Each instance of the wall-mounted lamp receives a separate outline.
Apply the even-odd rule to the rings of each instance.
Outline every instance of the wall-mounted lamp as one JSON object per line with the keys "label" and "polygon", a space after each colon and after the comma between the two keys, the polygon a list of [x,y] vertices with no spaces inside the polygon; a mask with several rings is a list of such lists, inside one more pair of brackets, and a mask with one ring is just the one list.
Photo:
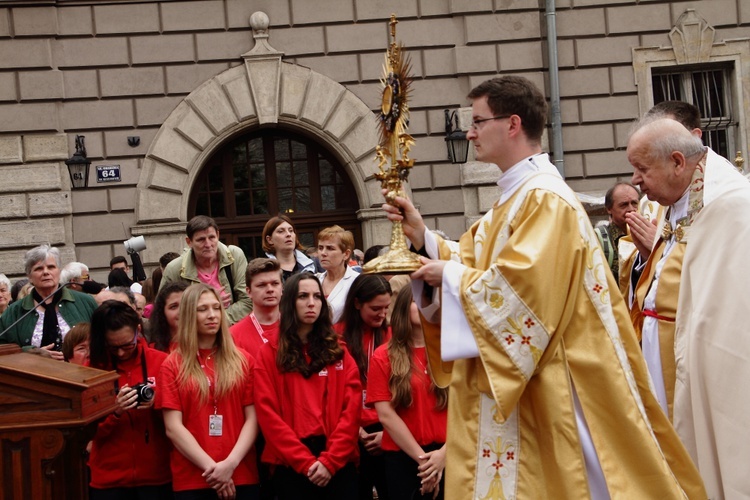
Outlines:
{"label": "wall-mounted lamp", "polygon": [[84,142],[85,136],[80,135],[76,135],[75,140],[75,145],[76,149],[72,157],[65,161],[68,168],[73,189],[77,189],[86,188],[88,184],[89,168],[91,162],[87,157]]}
{"label": "wall-mounted lamp", "polygon": [[468,157],[469,143],[465,132],[459,128],[457,111],[452,111],[444,110],[445,116],[445,127],[446,135],[445,139],[447,144],[448,152],[448,157],[452,164],[459,164],[466,163]]}

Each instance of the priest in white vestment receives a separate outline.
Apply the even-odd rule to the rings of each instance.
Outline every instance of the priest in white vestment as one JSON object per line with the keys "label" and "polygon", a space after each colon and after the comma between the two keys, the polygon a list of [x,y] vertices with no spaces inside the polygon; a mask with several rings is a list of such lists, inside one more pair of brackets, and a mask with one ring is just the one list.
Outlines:
{"label": "priest in white vestment", "polygon": [[655,392],[665,412],[672,414],[675,428],[702,474],[709,498],[750,498],[750,433],[748,429],[750,417],[750,329],[747,325],[747,312],[750,308],[750,268],[745,250],[750,247],[750,183],[725,159],[719,156],[677,122],[657,116],[646,117],[631,136],[628,146],[628,158],[634,168],[633,180],[650,199],[668,207],[657,229],[658,238],[636,289],[635,323],[642,322],[643,351],[654,383]]}
{"label": "priest in white vestment", "polygon": [[471,92],[473,121],[468,137],[474,142],[478,160],[496,164],[500,170],[500,200],[455,245],[428,232],[420,215],[408,199],[396,198],[401,209],[385,204],[389,219],[400,222],[415,248],[430,256],[412,276],[422,314],[431,372],[438,385],[450,385],[445,498],[458,499],[620,498],[707,498],[697,471],[650,390],[648,376],[628,314],[584,209],[540,148],[546,120],[545,97],[525,78],[509,76],[486,81]]}

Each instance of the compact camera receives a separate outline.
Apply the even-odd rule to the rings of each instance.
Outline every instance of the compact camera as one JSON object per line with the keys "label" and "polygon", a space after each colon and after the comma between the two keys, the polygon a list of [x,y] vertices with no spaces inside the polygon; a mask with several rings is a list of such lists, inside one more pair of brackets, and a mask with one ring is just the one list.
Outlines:
{"label": "compact camera", "polygon": [[131,388],[137,393],[137,398],[138,404],[150,403],[153,399],[155,394],[153,387],[148,384],[144,383],[139,384],[135,385]]}

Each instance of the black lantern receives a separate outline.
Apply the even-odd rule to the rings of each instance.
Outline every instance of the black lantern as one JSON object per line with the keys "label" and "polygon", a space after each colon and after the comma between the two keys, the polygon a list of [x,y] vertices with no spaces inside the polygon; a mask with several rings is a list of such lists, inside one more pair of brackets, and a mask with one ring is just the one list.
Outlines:
{"label": "black lantern", "polygon": [[448,152],[448,157],[452,164],[459,164],[466,163],[468,157],[469,143],[465,132],[459,128],[457,111],[452,111],[444,110],[445,116],[445,127],[446,135],[445,139],[447,144]]}
{"label": "black lantern", "polygon": [[77,189],[86,188],[88,183],[89,169],[91,162],[87,157],[84,142],[85,136],[80,135],[76,135],[75,140],[75,144],[76,150],[72,157],[65,161],[68,168],[73,189]]}

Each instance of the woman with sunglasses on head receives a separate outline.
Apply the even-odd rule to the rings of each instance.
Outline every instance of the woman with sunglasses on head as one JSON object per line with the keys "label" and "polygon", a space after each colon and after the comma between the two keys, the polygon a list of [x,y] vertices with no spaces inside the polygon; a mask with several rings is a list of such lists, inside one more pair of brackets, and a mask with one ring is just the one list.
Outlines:
{"label": "woman with sunglasses on head", "polygon": [[447,422],[447,389],[438,389],[430,379],[425,343],[417,307],[413,301],[411,287],[404,287],[398,293],[391,319],[392,336],[388,344],[380,346],[375,352],[371,360],[368,379],[367,403],[374,404],[384,429],[382,447],[384,451],[388,494],[391,500],[432,499],[437,498],[442,499],[442,478],[445,465],[445,445]]}
{"label": "woman with sunglasses on head", "polygon": [[277,343],[269,342],[261,347],[256,367],[258,418],[267,441],[262,460],[275,466],[273,481],[278,500],[350,500],[357,497],[357,489],[355,463],[358,451],[357,440],[361,402],[361,386],[356,363],[340,344],[338,337],[332,327],[327,304],[319,280],[312,273],[300,273],[287,280],[280,304],[280,327]]}
{"label": "woman with sunglasses on head", "polygon": [[389,500],[386,489],[384,460],[381,445],[383,429],[374,406],[365,404],[367,385],[367,377],[370,361],[376,348],[390,340],[391,333],[386,318],[391,301],[391,289],[389,283],[383,276],[372,274],[362,275],[355,278],[348,293],[341,322],[333,326],[344,340],[346,347],[358,366],[362,388],[362,404],[360,410],[359,444],[360,458],[358,482],[360,500],[371,500],[373,485],[376,489],[380,500]]}
{"label": "woman with sunglasses on head", "polygon": [[140,335],[141,323],[139,316],[131,306],[122,302],[109,300],[96,309],[91,317],[90,338],[90,367],[106,370],[115,370],[119,376],[116,384],[117,394],[115,412],[99,423],[93,439],[89,464],[91,472],[90,500],[162,499],[171,496],[171,475],[169,467],[169,445],[160,411],[153,409],[153,395],[161,390],[162,380],[157,376],[167,354],[148,347]]}
{"label": "woman with sunglasses on head", "polygon": [[243,350],[236,348],[228,329],[229,324],[219,295],[212,287],[202,283],[190,285],[181,297],[178,346],[164,363],[160,375],[165,382],[156,405],[163,410],[167,434],[174,447],[171,456],[174,496],[177,500],[196,499],[246,499],[255,500],[259,497],[258,474],[254,453],[249,453],[257,435],[257,425],[253,395],[253,358]]}

